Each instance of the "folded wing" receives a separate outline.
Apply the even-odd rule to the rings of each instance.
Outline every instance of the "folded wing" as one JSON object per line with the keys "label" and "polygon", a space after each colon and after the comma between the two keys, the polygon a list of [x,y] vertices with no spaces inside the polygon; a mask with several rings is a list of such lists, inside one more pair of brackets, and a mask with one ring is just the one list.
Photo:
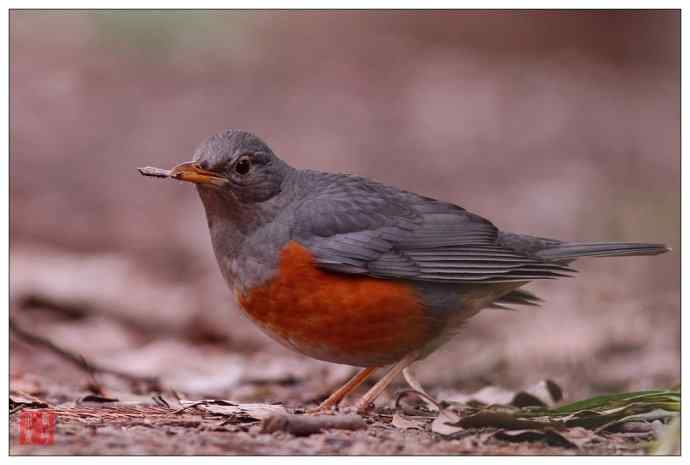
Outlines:
{"label": "folded wing", "polygon": [[501,234],[491,222],[458,206],[415,195],[357,177],[342,175],[332,175],[316,193],[303,201],[297,211],[293,238],[310,249],[318,266],[331,271],[367,275],[375,277],[451,283],[456,282],[489,283],[522,281],[557,278],[575,272],[561,260],[546,260],[501,241]]}

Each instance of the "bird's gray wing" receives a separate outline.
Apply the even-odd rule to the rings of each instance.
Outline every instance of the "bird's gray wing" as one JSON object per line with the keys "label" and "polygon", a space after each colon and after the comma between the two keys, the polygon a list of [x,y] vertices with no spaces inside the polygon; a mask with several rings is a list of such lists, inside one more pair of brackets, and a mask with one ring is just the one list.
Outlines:
{"label": "bird's gray wing", "polygon": [[434,282],[456,282],[491,283],[556,278],[571,270],[561,263],[544,261],[502,244],[498,230],[491,222],[458,206],[423,197],[357,177],[342,175],[330,175],[320,181],[326,183],[316,193],[303,200],[296,210],[293,238],[310,250],[317,265],[328,270],[383,278],[404,279]]}

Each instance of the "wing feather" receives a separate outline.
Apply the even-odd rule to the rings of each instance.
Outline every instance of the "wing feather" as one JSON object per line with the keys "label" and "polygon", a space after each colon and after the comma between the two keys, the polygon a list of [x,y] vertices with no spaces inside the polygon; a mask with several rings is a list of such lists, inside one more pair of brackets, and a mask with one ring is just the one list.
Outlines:
{"label": "wing feather", "polygon": [[364,274],[376,277],[437,282],[453,282],[488,283],[526,281],[536,279],[554,279],[575,272],[563,262],[548,261],[516,246],[517,240],[506,241],[499,239],[499,232],[491,222],[458,206],[419,196],[357,177],[344,175],[319,176],[323,184],[297,208],[293,238],[310,249],[318,266],[331,271],[356,274]]}

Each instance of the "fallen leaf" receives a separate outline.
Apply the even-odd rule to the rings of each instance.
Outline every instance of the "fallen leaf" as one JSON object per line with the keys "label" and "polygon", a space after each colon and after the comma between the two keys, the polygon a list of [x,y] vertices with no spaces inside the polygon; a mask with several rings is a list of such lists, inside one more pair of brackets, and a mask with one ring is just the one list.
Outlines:
{"label": "fallen leaf", "polygon": [[108,403],[117,402],[120,400],[115,398],[98,395],[93,394],[89,394],[84,396],[77,400],[77,404],[87,403],[91,402],[92,403]]}
{"label": "fallen leaf", "polygon": [[658,390],[650,390],[628,393],[604,395],[584,400],[571,403],[548,411],[549,415],[554,415],[558,414],[563,415],[571,414],[587,410],[594,411],[609,410],[613,408],[623,407],[634,403],[647,404],[662,404],[677,405],[680,411],[680,391]]}
{"label": "fallen leaf", "polygon": [[472,394],[468,395],[458,395],[446,400],[467,404],[498,405],[506,405],[510,403],[515,394],[514,392],[497,386],[487,386]]}
{"label": "fallen leaf", "polygon": [[180,402],[187,407],[193,406],[203,411],[220,416],[235,417],[239,416],[244,417],[248,417],[257,420],[262,420],[276,414],[287,414],[287,410],[281,405],[252,403],[240,404],[222,400],[199,401],[198,402],[182,401]]}
{"label": "fallen leaf", "polygon": [[406,429],[418,429],[423,430],[427,422],[422,419],[412,419],[396,412],[393,416],[391,423],[396,428],[405,430]]}
{"label": "fallen leaf", "polygon": [[481,428],[485,427],[500,428],[511,430],[528,429],[537,429],[541,430],[549,428],[560,427],[560,423],[554,422],[540,421],[523,419],[511,413],[485,410],[462,418],[458,421],[458,425],[467,428]]}
{"label": "fallen leaf", "polygon": [[620,429],[623,425],[632,423],[649,422],[649,429],[651,429],[651,422],[655,420],[668,420],[679,416],[679,412],[671,412],[661,409],[656,409],[651,411],[640,414],[636,414],[617,419],[605,424],[597,429],[597,431],[614,431]]}
{"label": "fallen leaf", "polygon": [[543,380],[527,388],[517,392],[497,386],[487,386],[471,394],[456,394],[445,399],[445,400],[469,405],[497,405],[523,407],[533,406],[542,407],[551,407],[561,400],[563,396],[562,390],[558,384],[551,380]]}
{"label": "fallen leaf", "polygon": [[545,429],[543,430],[511,430],[513,431],[500,430],[495,433],[493,437],[497,439],[512,442],[536,442],[540,441],[552,446],[568,448],[579,448],[576,444],[567,439],[566,437],[552,429]]}
{"label": "fallen leaf", "polygon": [[9,401],[9,408],[10,412],[18,411],[24,408],[45,408],[50,406],[48,403],[38,398],[25,393],[14,392],[10,394]]}
{"label": "fallen leaf", "polygon": [[522,391],[516,393],[509,404],[520,408],[532,406],[545,407],[550,407],[554,405],[563,398],[562,388],[552,380],[544,380]]}
{"label": "fallen leaf", "polygon": [[560,431],[560,434],[576,445],[580,448],[586,444],[594,440],[598,440],[602,443],[604,440],[601,436],[588,429],[580,427],[573,427],[575,428],[570,428]]}
{"label": "fallen leaf", "polygon": [[437,417],[433,421],[431,425],[431,430],[432,432],[446,436],[457,433],[463,430],[464,428],[457,425],[460,420],[460,416],[448,409],[446,409],[441,411]]}

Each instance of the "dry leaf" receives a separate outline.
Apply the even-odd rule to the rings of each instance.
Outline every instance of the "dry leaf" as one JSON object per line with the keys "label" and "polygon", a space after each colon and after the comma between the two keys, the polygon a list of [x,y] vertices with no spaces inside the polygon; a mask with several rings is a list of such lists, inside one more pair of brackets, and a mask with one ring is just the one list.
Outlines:
{"label": "dry leaf", "polygon": [[509,430],[528,429],[543,429],[556,427],[560,427],[559,423],[544,422],[519,418],[510,413],[486,410],[461,418],[457,425],[467,428],[482,428],[487,427],[509,429]]}
{"label": "dry leaf", "polygon": [[578,448],[578,446],[559,433],[551,429],[546,429],[542,430],[511,430],[513,431],[500,430],[495,433],[493,437],[497,439],[512,442],[533,442],[542,441],[552,446],[570,448]]}
{"label": "dry leaf", "polygon": [[422,419],[412,419],[396,412],[393,416],[391,423],[393,426],[399,429],[418,429],[423,430],[427,422]]}
{"label": "dry leaf", "polygon": [[432,432],[446,436],[454,434],[463,430],[464,428],[457,425],[460,420],[460,416],[448,409],[441,411],[431,424],[431,428]]}
{"label": "dry leaf", "polygon": [[48,403],[38,398],[25,393],[14,391],[10,393],[9,401],[9,405],[10,411],[14,411],[15,409],[30,408],[45,408],[50,406]]}
{"label": "dry leaf", "polygon": [[77,400],[76,404],[89,403],[107,403],[118,402],[120,399],[115,398],[98,395],[93,394],[89,394],[84,396]]}
{"label": "dry leaf", "polygon": [[509,404],[520,408],[529,406],[550,407],[554,405],[563,398],[563,394],[562,390],[558,384],[551,380],[543,380],[538,383],[522,391],[516,393]]}
{"label": "dry leaf", "polygon": [[508,405],[516,394],[512,391],[496,386],[487,386],[470,395],[460,394],[449,397],[445,400],[453,402],[457,402],[463,404],[474,404],[478,403],[484,405]]}
{"label": "dry leaf", "polygon": [[[227,416],[236,416],[249,417],[258,420],[262,420],[276,414],[287,414],[287,410],[281,405],[263,404],[255,403],[239,404],[228,401],[222,401],[217,400],[213,401],[204,401],[195,407],[212,414]],[[182,405],[190,406],[196,403],[195,402],[181,401]]]}
{"label": "dry leaf", "polygon": [[444,400],[465,404],[500,405],[522,407],[532,406],[547,407],[551,407],[561,400],[563,396],[561,387],[552,380],[543,380],[523,390],[517,392],[497,386],[488,386],[483,388],[472,394],[459,394],[448,397]]}

